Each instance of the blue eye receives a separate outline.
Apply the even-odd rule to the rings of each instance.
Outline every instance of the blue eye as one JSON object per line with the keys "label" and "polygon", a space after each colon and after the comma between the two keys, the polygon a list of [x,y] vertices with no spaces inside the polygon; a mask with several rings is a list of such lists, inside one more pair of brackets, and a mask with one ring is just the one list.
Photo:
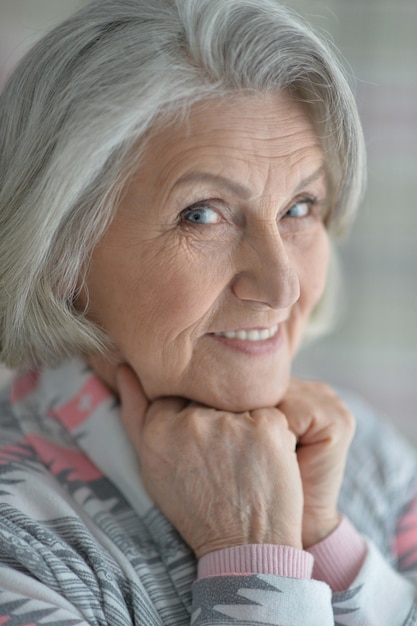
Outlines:
{"label": "blue eye", "polygon": [[205,207],[195,208],[190,208],[185,210],[183,215],[183,219],[194,224],[213,224],[218,223],[221,219],[218,213],[212,209]]}
{"label": "blue eye", "polygon": [[285,213],[284,217],[296,218],[300,218],[308,216],[310,212],[313,201],[311,200],[301,200],[292,205],[289,210]]}

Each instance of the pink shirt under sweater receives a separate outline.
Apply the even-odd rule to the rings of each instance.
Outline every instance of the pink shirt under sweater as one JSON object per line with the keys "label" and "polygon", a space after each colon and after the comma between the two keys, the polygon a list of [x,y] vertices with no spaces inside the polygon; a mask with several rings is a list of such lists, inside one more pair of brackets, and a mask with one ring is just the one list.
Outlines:
{"label": "pink shirt under sweater", "polygon": [[306,551],[282,545],[256,544],[237,546],[208,553],[199,560],[198,569],[198,579],[211,576],[257,574],[271,574],[295,578],[312,578],[327,583],[333,591],[342,591],[349,588],[356,577],[362,565],[366,555],[366,547],[363,539],[346,517],[343,517],[338,527],[329,536]]}

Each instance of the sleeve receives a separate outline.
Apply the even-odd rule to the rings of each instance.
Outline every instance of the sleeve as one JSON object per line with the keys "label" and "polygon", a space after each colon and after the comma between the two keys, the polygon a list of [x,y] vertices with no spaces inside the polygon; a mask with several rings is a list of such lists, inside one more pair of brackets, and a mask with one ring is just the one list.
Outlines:
{"label": "sleeve", "polygon": [[306,625],[334,626],[331,604],[331,592],[326,584],[311,579],[314,559],[307,552],[286,546],[270,545],[244,545],[216,551],[202,557],[198,564],[198,580],[193,586],[193,614],[191,623],[195,626],[214,624],[253,624],[289,626]]}
{"label": "sleeve", "polygon": [[201,626],[211,624],[222,624],[299,626],[308,624],[312,626],[334,626],[331,604],[331,592],[326,584],[311,579],[314,558],[305,551],[286,546],[268,545],[249,545],[235,547],[216,551],[202,557],[198,564],[198,580],[193,586],[193,614],[191,623],[195,626]]}
{"label": "sleeve", "polygon": [[194,583],[192,591],[193,600],[191,626],[227,625],[246,626],[334,626],[333,610],[331,604],[331,589],[324,583],[310,579],[300,579],[264,574],[238,575],[214,576],[201,579]]}
{"label": "sleeve", "polygon": [[343,516],[337,529],[322,541],[309,548],[308,551],[314,558],[313,578],[327,583],[334,592],[341,591],[349,588],[359,572],[365,560],[367,551],[365,540],[356,530],[347,518]]}
{"label": "sleeve", "polygon": [[[199,565],[199,579],[193,586],[193,626],[230,623],[243,625],[316,626],[417,626],[416,587],[412,582],[391,567],[372,542],[363,538],[347,520],[343,520],[336,532],[311,550],[315,557],[312,579],[308,569],[314,564],[306,559],[303,551],[277,546],[266,556],[268,546],[246,546],[210,554]],[[348,585],[341,591],[344,582]]]}
{"label": "sleeve", "polygon": [[336,624],[338,618],[343,615],[343,619],[340,623],[346,626],[417,626],[417,618],[416,588],[413,583],[394,569],[386,560],[372,542],[367,540],[367,555],[363,565],[349,589],[341,592],[334,592],[332,600]]}
{"label": "sleeve", "polygon": [[333,590],[332,601],[335,623],[344,616],[340,623],[346,626],[417,626],[417,616],[416,587],[409,579],[393,568],[381,554],[373,542],[361,536],[349,521],[345,518],[336,532],[309,550],[315,557],[313,576],[327,582]]}

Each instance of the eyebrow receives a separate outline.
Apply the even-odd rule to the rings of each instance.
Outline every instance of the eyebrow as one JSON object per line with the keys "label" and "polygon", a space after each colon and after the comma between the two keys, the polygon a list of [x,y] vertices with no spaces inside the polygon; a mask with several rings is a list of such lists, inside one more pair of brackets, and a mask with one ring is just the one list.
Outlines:
{"label": "eyebrow", "polygon": [[323,162],[313,173],[300,181],[295,190],[295,194],[299,192],[305,187],[319,179],[323,177],[327,178],[327,174],[325,166]]}
{"label": "eyebrow", "polygon": [[[181,186],[193,182],[208,182],[216,184],[244,199],[249,199],[253,192],[247,187],[221,175],[212,174],[207,172],[200,172],[198,171],[187,174],[179,179],[175,184],[174,187]],[[325,175],[326,171],[324,164],[321,164],[312,174],[301,180],[295,189],[294,193],[300,192],[303,188]]]}
{"label": "eyebrow", "polygon": [[175,183],[174,187],[180,186],[192,182],[209,182],[214,183],[239,196],[247,200],[252,194],[251,190],[247,187],[220,175],[217,175],[206,172],[198,172],[198,171],[186,175],[182,177]]}

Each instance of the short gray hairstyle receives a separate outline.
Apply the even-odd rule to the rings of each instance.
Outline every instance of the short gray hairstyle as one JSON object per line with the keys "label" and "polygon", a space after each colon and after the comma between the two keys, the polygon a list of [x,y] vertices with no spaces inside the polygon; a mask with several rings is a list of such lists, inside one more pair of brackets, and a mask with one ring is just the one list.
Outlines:
{"label": "short gray hairstyle", "polygon": [[357,208],[363,189],[365,162],[362,132],[353,96],[333,49],[319,39],[308,26],[276,0],[95,0],[45,36],[22,60],[0,96],[0,360],[10,367],[50,365],[77,353],[103,353],[109,338],[74,305],[91,253],[116,211],[123,187],[138,165],[144,138],[160,116],[185,115],[192,104],[203,99],[286,90],[308,104],[324,147],[333,191],[332,208],[327,225],[331,232],[343,231]]}

